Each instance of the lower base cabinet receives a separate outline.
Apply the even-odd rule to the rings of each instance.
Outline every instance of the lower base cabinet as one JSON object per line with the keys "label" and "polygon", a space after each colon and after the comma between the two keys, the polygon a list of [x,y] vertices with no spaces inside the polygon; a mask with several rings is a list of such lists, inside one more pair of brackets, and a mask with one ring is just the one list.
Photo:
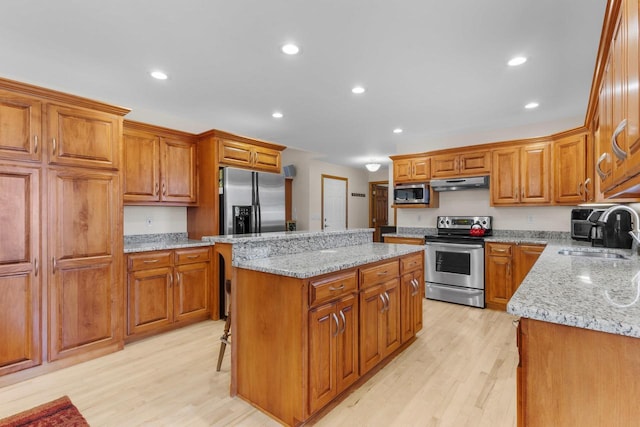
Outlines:
{"label": "lower base cabinet", "polygon": [[[413,254],[321,276],[301,279],[239,268],[235,269],[231,300],[233,345],[231,394],[238,395],[286,425],[299,425],[306,422],[391,356],[410,344],[422,326],[422,301],[421,292],[424,284],[412,280],[422,280],[424,250]],[[402,330],[409,328],[413,333],[402,334]],[[410,325],[404,324],[402,319],[409,319]]]}
{"label": "lower base cabinet", "polygon": [[128,271],[127,280],[127,338],[145,336],[174,327],[176,323],[191,320],[205,320],[210,313],[209,300],[210,278],[210,248],[200,248],[147,252],[128,255],[127,260]]}
{"label": "lower base cabinet", "polygon": [[640,417],[640,406],[636,400],[640,392],[640,385],[637,380],[640,375],[640,340],[636,338],[529,319],[520,318],[517,335],[519,358],[517,377],[518,427],[574,426],[589,427],[614,426],[636,426]]}

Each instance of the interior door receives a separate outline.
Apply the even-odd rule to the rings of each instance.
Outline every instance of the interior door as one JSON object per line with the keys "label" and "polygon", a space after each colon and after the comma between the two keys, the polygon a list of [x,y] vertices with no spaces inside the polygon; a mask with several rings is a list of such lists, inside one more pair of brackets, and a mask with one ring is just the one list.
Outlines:
{"label": "interior door", "polygon": [[322,175],[322,230],[343,230],[347,228],[347,197],[348,179],[340,177],[326,175]]}

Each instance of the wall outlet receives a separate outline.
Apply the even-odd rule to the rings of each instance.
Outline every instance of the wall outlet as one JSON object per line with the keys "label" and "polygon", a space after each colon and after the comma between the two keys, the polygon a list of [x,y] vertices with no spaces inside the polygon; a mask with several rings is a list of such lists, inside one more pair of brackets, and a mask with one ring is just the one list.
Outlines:
{"label": "wall outlet", "polygon": [[534,218],[533,215],[527,215],[527,221],[528,223],[532,223],[534,222]]}
{"label": "wall outlet", "polygon": [[146,223],[147,227],[152,227],[153,223],[153,221],[152,217],[146,217]]}

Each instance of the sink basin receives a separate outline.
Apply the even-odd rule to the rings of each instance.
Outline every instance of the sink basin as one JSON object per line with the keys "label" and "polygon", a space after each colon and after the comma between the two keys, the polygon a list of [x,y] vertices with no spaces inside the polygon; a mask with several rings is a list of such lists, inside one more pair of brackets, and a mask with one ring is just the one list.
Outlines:
{"label": "sink basin", "polygon": [[627,257],[623,255],[617,253],[605,252],[596,252],[575,250],[563,249],[558,252],[559,254],[564,255],[586,257],[598,258],[611,259],[627,259]]}

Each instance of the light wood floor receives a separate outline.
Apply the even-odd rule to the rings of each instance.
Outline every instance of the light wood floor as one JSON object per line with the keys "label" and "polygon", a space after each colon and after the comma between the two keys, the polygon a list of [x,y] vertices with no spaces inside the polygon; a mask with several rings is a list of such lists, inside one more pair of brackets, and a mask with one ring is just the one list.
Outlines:
{"label": "light wood floor", "polygon": [[[425,325],[416,342],[318,422],[317,426],[472,426],[515,427],[516,399],[515,373],[518,359],[512,316],[499,311],[474,309],[425,299],[424,308]],[[228,349],[221,372],[214,371],[224,322],[208,321],[125,346],[123,351],[0,389],[0,418],[10,415],[67,394],[92,426],[276,426],[280,425],[240,399],[228,397],[229,373],[229,354]]]}

